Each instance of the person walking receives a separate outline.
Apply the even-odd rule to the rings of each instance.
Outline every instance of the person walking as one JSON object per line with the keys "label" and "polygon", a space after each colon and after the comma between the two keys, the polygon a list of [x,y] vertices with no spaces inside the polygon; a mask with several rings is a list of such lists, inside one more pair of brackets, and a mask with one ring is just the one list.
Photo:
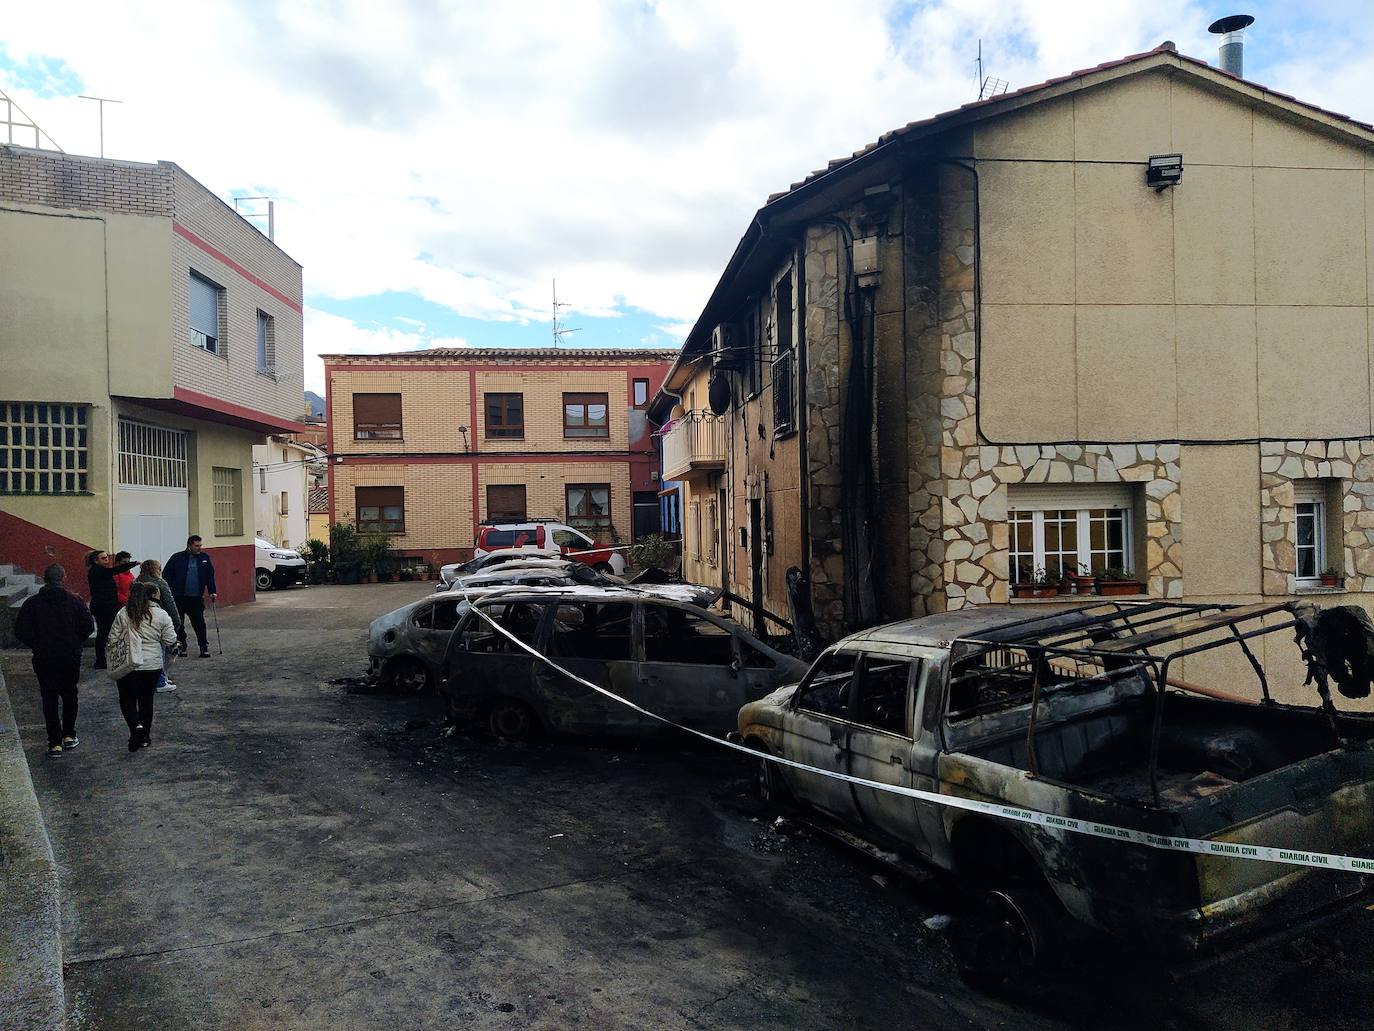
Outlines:
{"label": "person walking", "polygon": [[116,563],[113,554],[97,550],[88,553],[86,557],[87,575],[90,598],[90,609],[97,622],[96,659],[93,669],[99,670],[106,669],[106,644],[110,628],[120,607],[118,599],[118,588],[114,577],[135,567],[137,563],[131,560],[122,564]]}
{"label": "person walking", "polygon": [[[154,559],[147,559],[140,564],[137,582],[151,584],[159,589],[157,602],[171,618],[177,635],[180,648],[184,650],[186,639],[184,628],[170,588],[163,579],[161,563]],[[178,687],[165,676],[165,667],[156,688],[159,693],[176,691]]]}
{"label": "person walking", "polygon": [[209,556],[203,552],[202,538],[198,535],[188,537],[186,549],[170,558],[164,568],[164,578],[173,590],[183,632],[181,653],[186,655],[184,625],[184,618],[189,617],[196,635],[201,658],[210,657],[204,612],[205,608],[204,595],[208,594],[212,605],[217,598],[214,568]]}
{"label": "person walking", "polygon": [[130,730],[129,752],[150,746],[156,686],[164,668],[164,647],[175,647],[178,641],[171,618],[158,603],[159,590],[153,583],[134,583],[127,605],[117,613],[111,629],[109,647],[120,647],[115,642],[119,636],[127,637],[127,671],[117,679],[120,709]]}
{"label": "person walking", "polygon": [[96,628],[96,622],[85,602],[65,587],[65,567],[53,563],[44,570],[44,587],[23,603],[14,626],[15,636],[32,650],[32,667],[39,684],[47,735],[47,756],[56,758],[79,745],[76,728],[82,650],[85,641]]}
{"label": "person walking", "polygon": [[[120,603],[121,608],[129,603],[129,588],[133,587],[133,569],[127,569],[123,572],[114,574],[114,596]],[[119,565],[123,562],[131,561],[134,556],[126,551],[114,551],[114,564]]]}

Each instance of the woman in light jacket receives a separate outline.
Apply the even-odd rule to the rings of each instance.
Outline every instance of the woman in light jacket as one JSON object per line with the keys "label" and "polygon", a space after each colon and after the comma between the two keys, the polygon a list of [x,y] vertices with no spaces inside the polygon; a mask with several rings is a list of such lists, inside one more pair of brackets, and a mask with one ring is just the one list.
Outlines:
{"label": "woman in light jacket", "polygon": [[131,589],[128,603],[116,616],[110,632],[110,640],[132,631],[141,644],[142,657],[134,669],[117,681],[120,707],[130,731],[128,746],[130,752],[149,747],[156,686],[163,673],[164,661],[163,648],[177,645],[177,636],[170,616],[159,604],[159,588],[145,581],[135,583]]}
{"label": "woman in light jacket", "polygon": [[[185,643],[185,635],[182,622],[171,591],[162,576],[162,565],[157,559],[147,559],[140,564],[137,581],[151,584],[158,589],[157,604],[167,612],[177,632],[179,642],[183,647]],[[167,678],[164,669],[156,688],[156,692],[171,692],[177,690],[176,685]]]}

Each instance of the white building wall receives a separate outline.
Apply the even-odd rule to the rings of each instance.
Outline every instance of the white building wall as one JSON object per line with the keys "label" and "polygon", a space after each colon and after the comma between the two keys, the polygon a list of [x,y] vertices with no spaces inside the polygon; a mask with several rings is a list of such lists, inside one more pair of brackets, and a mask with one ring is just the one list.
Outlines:
{"label": "white building wall", "polygon": [[[266,444],[253,445],[253,489],[255,527],[257,535],[279,546],[297,549],[308,539],[308,494],[310,479],[310,466],[306,463],[313,453],[295,444],[273,440]],[[286,511],[283,515],[283,495]]]}

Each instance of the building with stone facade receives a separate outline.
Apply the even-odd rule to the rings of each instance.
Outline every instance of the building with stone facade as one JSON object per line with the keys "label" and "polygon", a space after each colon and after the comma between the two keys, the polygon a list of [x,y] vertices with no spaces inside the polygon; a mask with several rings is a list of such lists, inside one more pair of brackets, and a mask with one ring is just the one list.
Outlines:
{"label": "building with stone facade", "polygon": [[442,564],[471,557],[477,527],[486,521],[563,520],[603,542],[629,545],[636,537],[659,529],[658,463],[646,409],[677,352],[642,349],[436,348],[382,355],[324,355],[329,450],[330,521],[386,532],[402,555]]}
{"label": "building with stone facade", "polygon": [[[809,571],[816,610],[825,633],[967,605],[1009,602],[1015,582],[1088,570],[1134,576],[1148,598],[1260,601],[1321,592],[1367,605],[1374,590],[1374,435],[1369,304],[1374,283],[1374,134],[1370,127],[1222,72],[1165,46],[904,126],[770,198],[748,227],[667,380],[709,391],[723,424],[726,459],[711,487],[724,495],[724,575],[735,593],[786,613],[785,570]],[[1181,154],[1181,180],[1147,183],[1150,158]]]}
{"label": "building with stone facade", "polygon": [[221,605],[254,598],[252,448],[269,434],[297,431],[302,413],[302,268],[262,233],[175,164],[117,161],[0,145],[0,561],[36,573],[56,559],[68,566],[72,588],[85,591],[82,560],[87,549],[122,550],[163,561],[184,547],[188,533],[200,534],[215,564]]}

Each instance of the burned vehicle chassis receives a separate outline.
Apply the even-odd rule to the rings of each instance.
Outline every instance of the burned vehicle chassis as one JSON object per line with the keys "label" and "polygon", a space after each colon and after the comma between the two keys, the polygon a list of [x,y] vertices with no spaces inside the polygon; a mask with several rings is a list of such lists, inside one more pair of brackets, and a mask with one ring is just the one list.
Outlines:
{"label": "burned vehicle chassis", "polygon": [[[1238,606],[1155,602],[1113,602],[1016,619],[1011,610],[951,613],[858,633],[832,647],[799,686],[744,708],[739,729],[744,742],[793,760],[812,748],[812,763],[855,775],[861,759],[897,784],[1165,837],[1248,844],[1369,856],[1374,849],[1374,715],[1337,712],[1329,683],[1355,698],[1368,690],[1368,671],[1358,666],[1374,636],[1363,613],[1284,604]],[[1041,956],[1059,931],[1094,929],[1166,957],[1177,967],[1193,965],[1308,925],[1368,899],[1373,877],[1333,870],[1307,869],[1224,855],[1201,855],[1006,821],[922,802],[876,802],[852,790],[857,811],[814,777],[775,769],[763,776],[878,847],[896,849],[981,887],[992,925],[1011,929],[1011,940],[976,936],[963,944],[964,955]],[[868,666],[873,656],[925,664],[912,672],[906,736],[889,735],[875,748],[872,726],[862,726]],[[1292,633],[1321,706],[1278,703],[1252,643],[1265,635]],[[1174,678],[1180,660],[1229,647],[1238,649],[1260,684],[1258,701]],[[848,650],[857,653],[850,710],[830,719],[831,739],[817,733],[805,696],[829,655]]]}

